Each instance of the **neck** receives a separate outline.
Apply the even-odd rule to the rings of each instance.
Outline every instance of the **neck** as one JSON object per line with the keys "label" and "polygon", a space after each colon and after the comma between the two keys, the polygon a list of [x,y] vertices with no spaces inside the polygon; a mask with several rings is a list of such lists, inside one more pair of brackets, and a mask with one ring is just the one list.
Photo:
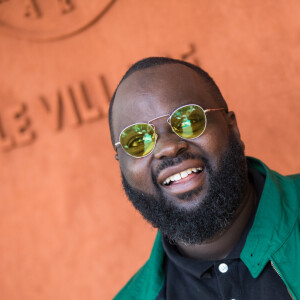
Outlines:
{"label": "neck", "polygon": [[179,242],[177,245],[179,252],[184,256],[200,260],[219,260],[225,258],[229,254],[236,244],[240,237],[252,214],[253,208],[255,203],[256,197],[255,191],[252,183],[248,182],[246,193],[240,206],[237,211],[234,219],[230,226],[226,228],[223,232],[218,234],[211,239],[200,244],[192,245],[187,245]]}

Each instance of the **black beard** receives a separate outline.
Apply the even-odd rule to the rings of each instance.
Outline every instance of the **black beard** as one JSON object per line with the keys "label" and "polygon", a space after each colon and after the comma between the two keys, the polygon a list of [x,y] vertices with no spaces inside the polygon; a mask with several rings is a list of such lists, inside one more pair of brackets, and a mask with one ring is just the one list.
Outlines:
{"label": "black beard", "polygon": [[[243,147],[238,139],[232,133],[229,138],[229,148],[221,158],[218,170],[214,171],[208,159],[201,157],[205,165],[205,170],[209,175],[209,187],[206,195],[196,207],[189,209],[177,206],[169,201],[164,195],[156,179],[156,174],[152,175],[152,179],[157,191],[157,196],[152,196],[132,187],[128,182],[122,172],[122,179],[123,187],[128,197],[135,207],[143,216],[148,221],[156,228],[160,230],[163,236],[173,243],[180,242],[187,244],[199,244],[212,238],[223,231],[230,225],[235,215],[237,209],[242,201],[246,187],[247,177],[247,165]],[[169,165],[174,165],[186,159],[198,157],[190,153],[185,153],[175,158],[168,158],[161,165],[160,170]],[[182,194],[180,198],[188,200],[192,196],[200,192],[196,190],[188,193]]]}

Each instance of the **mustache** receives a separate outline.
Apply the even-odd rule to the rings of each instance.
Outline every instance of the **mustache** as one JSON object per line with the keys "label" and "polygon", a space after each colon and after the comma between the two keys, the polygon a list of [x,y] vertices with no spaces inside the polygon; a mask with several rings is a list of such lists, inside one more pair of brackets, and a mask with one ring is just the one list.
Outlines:
{"label": "mustache", "polygon": [[208,163],[208,161],[204,156],[200,155],[196,155],[189,152],[184,152],[179,155],[173,158],[168,157],[163,159],[156,169],[152,174],[152,179],[154,183],[157,183],[157,178],[160,172],[165,169],[169,167],[177,165],[181,163],[186,160],[193,159],[198,159],[203,161],[206,166]]}

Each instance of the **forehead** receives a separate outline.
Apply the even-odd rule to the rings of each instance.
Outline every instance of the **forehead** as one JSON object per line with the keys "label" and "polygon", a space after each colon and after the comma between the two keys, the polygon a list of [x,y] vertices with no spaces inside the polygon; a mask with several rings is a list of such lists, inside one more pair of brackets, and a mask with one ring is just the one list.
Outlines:
{"label": "forehead", "polygon": [[190,104],[197,104],[201,106],[205,109],[218,107],[216,103],[212,92],[209,86],[201,76],[193,70],[181,64],[164,64],[166,65],[157,66],[135,72],[122,82],[117,91],[113,108],[113,121],[115,134],[119,134],[124,127],[137,122],[147,122],[151,119],[164,114],[170,114],[177,108],[183,105]]}

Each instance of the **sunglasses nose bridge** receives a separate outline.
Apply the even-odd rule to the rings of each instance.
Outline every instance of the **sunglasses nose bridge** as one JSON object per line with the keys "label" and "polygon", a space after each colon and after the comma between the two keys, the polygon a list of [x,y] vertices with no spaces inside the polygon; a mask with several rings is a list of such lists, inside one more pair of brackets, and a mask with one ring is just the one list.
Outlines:
{"label": "sunglasses nose bridge", "polygon": [[151,126],[153,129],[155,133],[156,140],[156,142],[158,138],[158,134],[154,124],[151,122],[158,120],[162,118],[168,117],[167,121],[169,125],[171,125],[170,122],[171,115],[169,114],[164,114],[166,115],[157,116],[159,117],[154,118],[147,122],[147,124]]}
{"label": "sunglasses nose bridge", "polygon": [[166,117],[169,117],[170,119],[170,115],[168,114],[164,114],[166,115],[162,115],[152,119],[147,122],[149,125],[153,125],[152,122],[159,119]]}

